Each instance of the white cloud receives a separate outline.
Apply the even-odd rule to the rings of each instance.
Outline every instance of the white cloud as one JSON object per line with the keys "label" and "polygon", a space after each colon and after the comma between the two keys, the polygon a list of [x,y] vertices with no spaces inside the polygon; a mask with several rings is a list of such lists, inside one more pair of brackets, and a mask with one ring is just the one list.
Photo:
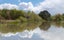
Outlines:
{"label": "white cloud", "polygon": [[23,2],[22,2],[18,5],[22,6],[20,7],[24,9],[22,10],[30,10],[35,12],[40,11],[40,7],[39,6],[35,6],[31,3],[33,2],[27,2],[29,3]]}
{"label": "white cloud", "polygon": [[55,11],[53,12],[55,13],[58,12],[56,13],[60,13],[64,12],[63,9],[64,11],[64,5],[63,7],[64,1],[62,0],[46,0],[43,2],[41,2],[39,6],[40,6],[45,9],[49,10],[51,12]]}
{"label": "white cloud", "polygon": [[23,10],[32,10],[33,8],[33,4],[31,2],[25,3],[26,2],[21,2],[19,5],[23,8],[25,9]]}
{"label": "white cloud", "polygon": [[44,1],[39,3],[39,4],[35,6],[30,2],[27,3],[23,2],[20,3],[20,6],[23,7],[24,10],[30,10],[35,12],[39,12],[43,10],[48,10],[51,14],[54,13],[63,13],[64,11],[63,12],[64,8],[64,4],[63,6],[64,2],[64,0],[44,0]]}
{"label": "white cloud", "polygon": [[60,13],[64,13],[64,7],[63,3],[64,5],[64,0],[43,0],[45,1],[38,3],[40,4],[33,6],[35,5],[31,2],[26,2],[28,3],[24,2],[21,2],[21,0],[18,0],[19,4],[20,5],[8,4],[10,3],[0,4],[0,9],[5,9],[3,8],[8,9],[20,9],[18,8],[25,10],[30,10],[38,13],[43,10],[48,10],[51,14]]}
{"label": "white cloud", "polygon": [[19,7],[18,6],[13,4],[6,3],[4,4],[0,4],[0,9],[10,9],[8,10],[13,9],[19,9]]}

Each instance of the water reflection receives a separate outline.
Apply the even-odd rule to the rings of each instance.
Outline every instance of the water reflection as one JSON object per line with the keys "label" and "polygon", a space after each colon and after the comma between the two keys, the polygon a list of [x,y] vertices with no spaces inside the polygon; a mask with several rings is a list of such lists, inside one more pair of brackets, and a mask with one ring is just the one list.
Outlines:
{"label": "water reflection", "polygon": [[29,30],[29,31],[34,29],[40,25],[41,23],[42,22],[36,23],[31,23],[33,22],[29,23],[25,23],[15,24],[11,23],[7,24],[0,24],[0,32],[2,33],[6,33],[13,32],[11,33],[21,32],[25,30]]}
{"label": "water reflection", "polygon": [[53,22],[51,23],[57,27],[64,27],[64,22]]}
{"label": "water reflection", "polygon": [[[56,23],[44,22],[43,23],[22,23],[22,24],[5,24],[0,26],[0,40],[64,40],[64,28],[63,28],[63,25],[61,25],[59,26],[59,24]],[[63,24],[63,23],[62,23]],[[58,25],[58,26],[57,26]],[[59,27],[58,26],[59,26]]]}
{"label": "water reflection", "polygon": [[44,22],[39,26],[40,28],[40,29],[44,30],[48,30],[49,29],[51,25],[50,26],[50,22]]}

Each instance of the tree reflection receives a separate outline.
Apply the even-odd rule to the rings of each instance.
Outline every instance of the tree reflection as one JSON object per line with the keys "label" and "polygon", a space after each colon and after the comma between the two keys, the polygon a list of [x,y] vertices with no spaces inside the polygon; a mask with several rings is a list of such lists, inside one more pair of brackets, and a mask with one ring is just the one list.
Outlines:
{"label": "tree reflection", "polygon": [[41,30],[45,30],[45,31],[49,29],[51,26],[49,26],[53,24],[54,25],[56,26],[54,27],[64,27],[64,22],[53,22],[50,24],[50,22],[41,22],[43,23],[39,22],[27,22],[25,23],[12,23],[0,24],[0,32],[3,33],[7,33],[12,32],[10,33],[22,32],[25,30],[31,31],[32,30],[33,30],[39,26],[39,27]]}
{"label": "tree reflection", "polygon": [[11,33],[21,32],[25,30],[28,30],[29,31],[34,29],[40,25],[42,23],[38,22],[38,23],[33,22],[29,22],[27,23],[21,23],[15,24],[11,23],[5,24],[0,24],[0,32],[2,33],[6,33],[13,32]]}
{"label": "tree reflection", "polygon": [[41,30],[48,30],[50,27],[50,22],[44,22],[39,26]]}
{"label": "tree reflection", "polygon": [[51,23],[57,27],[64,27],[64,22],[53,22]]}

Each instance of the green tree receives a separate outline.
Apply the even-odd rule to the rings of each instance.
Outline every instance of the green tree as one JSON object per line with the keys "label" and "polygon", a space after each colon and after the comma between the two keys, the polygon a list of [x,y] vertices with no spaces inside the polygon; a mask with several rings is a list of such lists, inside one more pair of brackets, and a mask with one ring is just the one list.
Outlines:
{"label": "green tree", "polygon": [[42,11],[39,13],[40,18],[41,16],[42,18],[43,19],[49,21],[51,16],[50,13],[46,10]]}

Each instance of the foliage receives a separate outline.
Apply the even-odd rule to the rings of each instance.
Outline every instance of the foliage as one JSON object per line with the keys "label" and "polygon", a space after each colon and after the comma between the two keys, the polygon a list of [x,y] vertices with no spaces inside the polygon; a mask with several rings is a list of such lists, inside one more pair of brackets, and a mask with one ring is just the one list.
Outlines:
{"label": "foliage", "polygon": [[64,14],[57,14],[51,17],[52,21],[64,21]]}
{"label": "foliage", "polygon": [[18,10],[14,9],[12,10],[2,9],[4,10],[0,10],[0,15],[1,19],[0,20],[4,18],[6,20],[21,20],[22,22],[27,21],[38,21],[36,22],[43,20],[38,16],[40,15],[35,14],[35,13],[30,11],[26,12],[22,10]]}
{"label": "foliage", "polygon": [[50,21],[50,17],[51,17],[50,13],[46,10],[42,11],[39,13],[40,18],[41,16],[42,18],[43,19],[49,21]]}
{"label": "foliage", "polygon": [[27,14],[28,14],[28,18],[27,16],[28,21],[37,21],[38,23],[39,20],[42,21],[42,19],[43,18],[39,17],[40,16],[36,14],[36,13],[28,11]]}
{"label": "foliage", "polygon": [[27,18],[21,17],[20,17],[16,20],[21,20],[21,22],[27,22]]}

